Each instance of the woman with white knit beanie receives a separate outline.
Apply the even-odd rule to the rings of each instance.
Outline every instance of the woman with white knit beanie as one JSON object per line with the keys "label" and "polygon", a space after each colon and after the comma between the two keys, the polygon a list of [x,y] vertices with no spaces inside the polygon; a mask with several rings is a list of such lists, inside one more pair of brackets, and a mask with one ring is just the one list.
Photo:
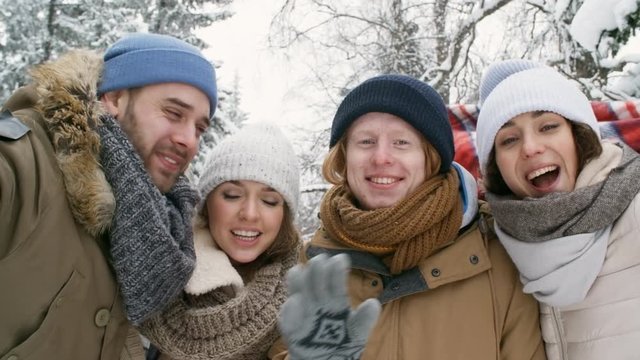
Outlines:
{"label": "woman with white knit beanie", "polygon": [[141,331],[161,353],[158,359],[265,359],[268,350],[279,337],[276,318],[281,305],[286,299],[285,274],[296,263],[301,242],[294,223],[299,197],[299,175],[296,156],[290,143],[276,126],[264,122],[248,126],[219,143],[207,157],[202,177],[197,185],[202,198],[194,224],[194,235],[196,258],[195,270],[181,297],[164,311],[142,325]]}
{"label": "woman with white knit beanie", "polygon": [[552,68],[524,60],[508,60],[493,64],[485,71],[481,84],[481,108],[477,126],[477,148],[487,198],[495,219],[495,230],[520,272],[524,291],[533,295],[541,304],[541,327],[548,359],[589,360],[593,359],[622,360],[637,359],[640,340],[640,213],[640,156],[625,144],[601,141],[598,125],[589,101],[575,85]]}

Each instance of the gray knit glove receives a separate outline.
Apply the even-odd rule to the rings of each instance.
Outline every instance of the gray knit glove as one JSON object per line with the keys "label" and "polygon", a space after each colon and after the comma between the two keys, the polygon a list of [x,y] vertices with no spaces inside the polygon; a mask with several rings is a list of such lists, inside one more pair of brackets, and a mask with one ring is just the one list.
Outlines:
{"label": "gray knit glove", "polygon": [[294,360],[318,360],[341,359],[346,360],[359,359],[364,349],[369,333],[377,321],[382,306],[377,299],[368,299],[353,311],[349,304],[346,282],[350,261],[348,255],[340,254],[330,258],[322,254],[310,259],[306,267],[297,265],[289,271],[287,276],[289,297],[281,309],[279,319],[280,330],[288,346],[290,358]]}

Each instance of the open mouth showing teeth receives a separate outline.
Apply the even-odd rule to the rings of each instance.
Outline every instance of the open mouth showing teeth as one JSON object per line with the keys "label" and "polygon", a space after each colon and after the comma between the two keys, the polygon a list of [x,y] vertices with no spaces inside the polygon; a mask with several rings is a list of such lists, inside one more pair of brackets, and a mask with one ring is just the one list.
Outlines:
{"label": "open mouth showing teeth", "polygon": [[178,162],[170,158],[165,156],[164,159],[171,164],[176,165],[178,164]]}
{"label": "open mouth showing teeth", "polygon": [[374,183],[377,184],[381,184],[385,185],[393,183],[397,181],[398,180],[394,178],[380,177],[371,177],[369,180]]}
{"label": "open mouth showing teeth", "polygon": [[529,174],[527,178],[532,185],[536,187],[545,187],[549,186],[555,182],[559,175],[559,170],[558,166],[548,166],[537,170]]}
{"label": "open mouth showing teeth", "polygon": [[249,239],[253,239],[259,236],[261,232],[255,231],[235,230],[231,230],[232,234],[236,236]]}

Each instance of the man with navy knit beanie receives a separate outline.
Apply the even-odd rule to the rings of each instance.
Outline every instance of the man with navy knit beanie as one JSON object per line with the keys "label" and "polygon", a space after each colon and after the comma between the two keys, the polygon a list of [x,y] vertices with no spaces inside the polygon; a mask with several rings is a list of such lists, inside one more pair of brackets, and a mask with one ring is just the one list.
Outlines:
{"label": "man with navy knit beanie", "polygon": [[406,75],[390,74],[376,76],[365,81],[349,93],[342,101],[334,117],[330,140],[330,147],[334,146],[355,120],[366,113],[375,112],[389,113],[397,116],[406,121],[423,135],[434,146],[441,158],[441,173],[448,171],[454,156],[454,145],[452,132],[450,128],[447,109],[440,95],[427,83]]}
{"label": "man with navy knit beanie", "polygon": [[16,91],[3,106],[0,116],[0,266],[0,320],[0,358],[63,359],[145,359],[137,332],[132,327],[162,309],[177,297],[189,279],[195,264],[191,225],[191,218],[198,196],[183,174],[197,151],[200,136],[209,126],[218,103],[214,67],[197,48],[171,36],[145,33],[126,34],[102,54],[86,50],[74,50],[49,63],[34,67],[30,84]]}
{"label": "man with navy knit beanie", "polygon": [[516,270],[495,236],[486,225],[487,213],[478,202],[476,181],[470,173],[454,161],[453,133],[444,101],[429,84],[407,75],[386,74],[370,78],[352,89],[341,102],[333,119],[328,152],[322,164],[323,176],[332,186],[324,195],[319,207],[320,225],[299,256],[302,262],[287,273],[288,298],[281,307],[278,320],[283,346],[273,346],[270,359],[314,360],[433,359],[545,359],[540,335],[538,306],[533,297],[522,293]]}

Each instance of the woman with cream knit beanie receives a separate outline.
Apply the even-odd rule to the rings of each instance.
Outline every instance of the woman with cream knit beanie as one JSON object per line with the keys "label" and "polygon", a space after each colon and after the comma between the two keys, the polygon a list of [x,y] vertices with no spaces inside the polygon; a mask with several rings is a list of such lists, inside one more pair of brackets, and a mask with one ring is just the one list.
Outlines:
{"label": "woman with cream knit beanie", "polygon": [[248,126],[219,143],[207,157],[203,174],[197,185],[202,198],[194,224],[196,267],[182,297],[160,314],[143,324],[141,331],[160,352],[160,359],[264,359],[267,352],[279,336],[276,323],[279,308],[286,299],[285,274],[297,261],[301,241],[293,223],[298,206],[299,190],[299,175],[296,156],[290,143],[276,126],[264,122]]}
{"label": "woman with cream knit beanie", "polygon": [[551,68],[523,60],[508,60],[494,64],[487,69],[481,82],[481,108],[477,126],[477,147],[487,198],[494,216],[496,233],[519,270],[524,292],[532,294],[541,304],[541,327],[548,359],[590,360],[600,359],[623,360],[637,359],[640,340],[640,245],[637,235],[640,231],[640,156],[625,144],[601,141],[597,122],[589,101],[573,83]]}

